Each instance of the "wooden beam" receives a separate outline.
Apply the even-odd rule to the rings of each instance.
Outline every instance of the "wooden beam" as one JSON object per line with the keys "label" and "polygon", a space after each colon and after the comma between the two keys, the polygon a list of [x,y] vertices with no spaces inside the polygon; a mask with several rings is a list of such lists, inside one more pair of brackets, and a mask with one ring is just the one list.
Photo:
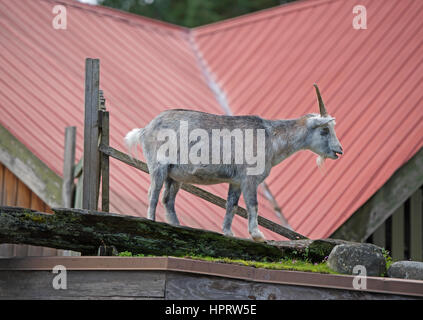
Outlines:
{"label": "wooden beam", "polygon": [[[109,212],[109,157],[106,153],[101,153],[101,178],[102,184],[101,182],[102,190],[102,212]],[[100,115],[101,127],[101,143],[109,147],[109,112],[105,111],[99,111]]]}
{"label": "wooden beam", "polygon": [[401,205],[395,212],[392,216],[392,257],[394,261],[403,260],[404,258],[405,241],[404,224],[404,205]]}
{"label": "wooden beam", "polygon": [[[115,149],[109,146],[101,144],[99,148],[101,152],[110,156],[144,172],[149,173],[147,164]],[[294,231],[277,224],[261,216],[258,216],[258,223],[259,225],[285,237],[292,240],[306,239],[308,238]],[[181,187],[184,190],[218,206],[225,209],[226,207],[226,200],[198,187],[188,184],[183,183]],[[237,206],[235,214],[247,219],[248,215],[247,211],[244,208]]]}
{"label": "wooden beam", "polygon": [[41,199],[50,206],[59,206],[62,202],[62,178],[58,175],[36,156],[22,143],[15,137],[4,127],[0,124],[0,162],[9,170],[22,181]]}
{"label": "wooden beam", "polygon": [[419,188],[410,198],[410,259],[417,261],[423,261],[423,226],[422,189]]}
{"label": "wooden beam", "polygon": [[98,204],[97,202],[98,196],[99,174],[100,171],[99,164],[98,139],[99,135],[98,110],[99,106],[99,84],[100,64],[99,59],[86,58],[85,88],[85,107],[84,130],[84,160],[83,165],[84,171],[83,194],[83,199],[82,204],[84,209],[96,210]]}
{"label": "wooden beam", "polygon": [[396,171],[380,189],[360,208],[342,225],[331,235],[332,238],[343,239],[351,241],[363,242],[389,217],[423,184],[423,147],[406,163]]}
{"label": "wooden beam", "polygon": [[63,174],[62,199],[62,206],[68,208],[74,207],[72,202],[73,198],[74,178],[75,153],[76,141],[76,127],[72,126],[65,129],[65,142]]}

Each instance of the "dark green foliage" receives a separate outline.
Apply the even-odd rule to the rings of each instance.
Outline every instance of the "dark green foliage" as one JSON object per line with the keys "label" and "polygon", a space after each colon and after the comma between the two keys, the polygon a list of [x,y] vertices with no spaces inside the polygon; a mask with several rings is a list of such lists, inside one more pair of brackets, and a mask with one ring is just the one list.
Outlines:
{"label": "dark green foliage", "polygon": [[296,0],[153,0],[105,0],[100,2],[102,5],[111,7],[152,18],[187,27],[194,27],[234,17],[294,1]]}

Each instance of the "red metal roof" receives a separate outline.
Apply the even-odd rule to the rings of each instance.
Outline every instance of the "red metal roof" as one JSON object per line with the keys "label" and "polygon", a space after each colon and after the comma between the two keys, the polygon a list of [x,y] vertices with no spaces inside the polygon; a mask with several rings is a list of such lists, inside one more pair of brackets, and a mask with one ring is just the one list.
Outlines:
{"label": "red metal roof", "polygon": [[[391,175],[423,146],[423,129],[421,108],[423,95],[422,69],[423,1],[363,0],[359,3],[367,7],[367,30],[355,30],[352,26],[352,9],[357,3],[352,0],[319,0],[298,2],[191,30],[103,7],[84,5],[73,1],[33,0],[0,0],[0,71],[0,122],[53,170],[62,174],[64,127],[77,125],[77,158],[81,158],[83,143],[84,66],[86,57],[101,58],[101,84],[110,113],[111,146],[124,151],[123,137],[130,129],[144,126],[160,112],[168,108],[186,108],[221,114],[225,112],[207,83],[203,66],[219,85],[233,114],[256,114],[269,119],[298,117],[306,113],[318,111],[312,84],[317,81],[330,114],[337,119],[337,133],[346,153],[339,161],[327,161],[327,173],[323,176],[315,166],[315,156],[308,152],[300,152],[274,168],[267,182],[294,230],[314,238],[329,236],[384,184]],[[148,176],[111,159],[111,211],[145,216],[147,203]],[[220,231],[225,211],[182,191],[177,198],[176,208],[181,224]],[[52,9],[58,3],[67,7],[67,30],[54,30]],[[259,213],[269,219],[278,221],[266,199],[261,194]],[[236,235],[248,237],[246,222],[236,216],[233,228]],[[225,197],[227,185],[214,185],[206,189]],[[278,235],[261,228],[267,238],[280,239]],[[164,221],[164,209],[159,205],[158,219]]]}

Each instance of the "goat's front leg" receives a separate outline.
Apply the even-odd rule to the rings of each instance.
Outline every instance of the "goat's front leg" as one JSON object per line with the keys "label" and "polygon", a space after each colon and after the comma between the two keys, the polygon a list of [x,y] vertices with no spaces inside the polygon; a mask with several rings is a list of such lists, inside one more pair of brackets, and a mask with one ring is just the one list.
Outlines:
{"label": "goat's front leg", "polygon": [[223,231],[224,235],[230,236],[234,236],[233,235],[231,228],[232,222],[233,220],[235,207],[237,206],[241,193],[241,191],[240,186],[235,185],[230,183],[229,187],[228,196],[226,206],[226,212],[223,224]]}
{"label": "goat's front leg", "polygon": [[251,236],[254,241],[262,242],[266,241],[265,240],[264,236],[258,228],[258,210],[257,191],[258,185],[252,181],[247,181],[246,183],[242,183],[241,189],[247,209],[248,215],[248,229]]}

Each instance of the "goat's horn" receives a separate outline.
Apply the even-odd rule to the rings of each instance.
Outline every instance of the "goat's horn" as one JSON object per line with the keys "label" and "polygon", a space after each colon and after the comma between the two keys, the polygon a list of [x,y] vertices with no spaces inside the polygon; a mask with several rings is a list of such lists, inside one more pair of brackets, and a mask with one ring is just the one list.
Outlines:
{"label": "goat's horn", "polygon": [[320,113],[321,116],[324,117],[328,115],[324,104],[318,87],[317,84],[314,84],[315,90],[316,88],[316,93],[318,98]]}

